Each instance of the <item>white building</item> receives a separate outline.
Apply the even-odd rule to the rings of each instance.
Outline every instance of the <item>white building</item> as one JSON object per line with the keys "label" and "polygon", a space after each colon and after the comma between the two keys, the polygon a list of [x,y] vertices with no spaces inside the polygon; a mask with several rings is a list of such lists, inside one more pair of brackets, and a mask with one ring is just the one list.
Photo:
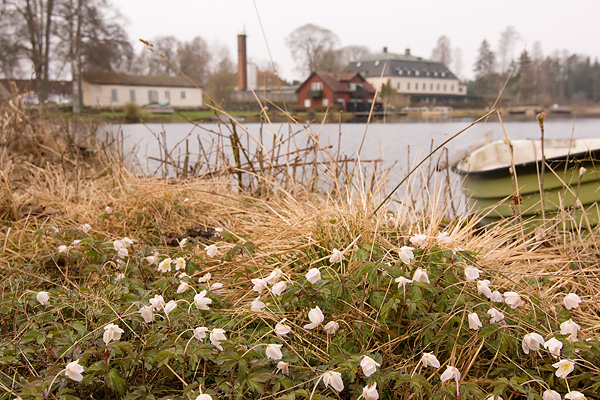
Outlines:
{"label": "white building", "polygon": [[383,85],[389,84],[397,93],[410,96],[412,103],[433,103],[459,101],[465,98],[467,93],[466,86],[442,63],[425,59],[411,55],[408,48],[404,54],[389,53],[385,47],[382,53],[352,62],[347,66],[346,70],[359,73],[380,92]]}
{"label": "white building", "polygon": [[140,106],[157,105],[169,106],[173,108],[186,109],[200,108],[203,103],[202,89],[198,87],[183,77],[179,76],[174,77],[168,76],[150,76],[130,75],[118,73],[85,73],[82,78],[82,103],[84,107],[109,108],[121,108],[127,103],[134,103]]}

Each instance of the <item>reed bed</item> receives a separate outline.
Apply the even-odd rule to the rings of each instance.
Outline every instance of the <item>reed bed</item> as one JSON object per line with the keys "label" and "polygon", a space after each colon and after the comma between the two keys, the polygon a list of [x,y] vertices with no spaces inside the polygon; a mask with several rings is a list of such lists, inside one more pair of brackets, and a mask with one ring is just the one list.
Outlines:
{"label": "reed bed", "polygon": [[[407,181],[405,192],[378,208],[385,195],[385,170],[377,174],[353,158],[322,145],[310,126],[292,123],[269,153],[249,144],[248,133],[235,121],[217,132],[213,148],[191,164],[189,153],[178,159],[165,147],[161,168],[176,172],[172,177],[139,176],[128,167],[118,139],[99,140],[95,128],[33,120],[17,107],[6,105],[1,110],[1,231],[0,376],[1,398],[154,398],[158,399],[255,398],[431,399],[456,398],[553,399],[554,394],[595,398],[600,388],[598,329],[600,325],[597,231],[560,231],[560,223],[526,234],[514,220],[479,229],[476,217],[457,215],[452,208],[455,195],[443,179],[438,186],[429,170],[420,170],[421,179]],[[520,304],[512,308],[513,300],[494,302],[464,273],[473,265],[494,290],[518,294]],[[523,353],[522,338],[531,331],[562,342],[561,356],[553,357],[551,345]],[[556,374],[553,364],[563,359],[575,365],[565,378]],[[310,142],[293,148],[294,131],[309,131]],[[582,299],[580,306],[566,309],[565,295],[575,293]],[[501,310],[504,319],[490,322],[489,308]],[[569,319],[581,328],[565,333],[562,324]],[[483,325],[469,330],[472,314],[477,314]],[[437,357],[438,365],[425,363],[429,353]],[[289,327],[290,333],[277,332],[277,323]],[[158,297],[170,302],[160,305],[148,301]],[[151,322],[141,313],[145,306]],[[413,280],[402,286],[400,278]]]}

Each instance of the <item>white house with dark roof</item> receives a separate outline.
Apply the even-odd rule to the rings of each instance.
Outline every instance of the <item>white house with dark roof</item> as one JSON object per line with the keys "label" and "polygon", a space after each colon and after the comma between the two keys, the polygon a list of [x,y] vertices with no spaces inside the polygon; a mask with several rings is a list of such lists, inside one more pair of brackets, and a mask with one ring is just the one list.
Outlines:
{"label": "white house with dark roof", "polygon": [[82,103],[84,107],[121,108],[127,103],[134,103],[140,106],[159,105],[182,109],[189,109],[200,108],[203,104],[203,95],[202,90],[181,76],[145,76],[116,73],[84,73],[82,79]]}
{"label": "white house with dark roof", "polygon": [[389,83],[398,93],[410,96],[413,102],[433,103],[451,100],[459,100],[466,97],[467,92],[466,87],[443,63],[425,59],[411,55],[409,48],[404,54],[389,53],[384,46],[383,52],[360,60],[351,62],[346,68],[346,70],[360,73],[376,89],[381,90],[382,86]]}

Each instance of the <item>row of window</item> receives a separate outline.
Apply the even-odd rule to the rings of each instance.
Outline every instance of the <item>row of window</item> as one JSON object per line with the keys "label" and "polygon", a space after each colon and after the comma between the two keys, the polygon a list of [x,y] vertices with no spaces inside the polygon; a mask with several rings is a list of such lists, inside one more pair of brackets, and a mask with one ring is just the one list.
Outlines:
{"label": "row of window", "polygon": [[[432,82],[431,84],[415,82],[414,85],[414,90],[412,87],[411,82],[407,82],[404,87],[406,91],[434,91],[434,85]],[[453,84],[449,85],[449,91],[448,89],[448,85],[444,83],[444,84],[437,83],[435,86],[437,92],[449,92],[451,93],[455,91],[455,85]],[[399,92],[403,90],[401,82],[397,82],[397,91]],[[429,89],[427,88],[429,85]]]}
{"label": "row of window", "polygon": [[440,77],[445,78],[448,74],[444,71],[430,71],[428,70],[423,73],[419,70],[409,70],[411,69],[404,70],[400,68],[396,69],[397,74],[401,76],[405,75],[408,76],[414,75],[415,76],[420,76],[422,75],[428,77]]}
{"label": "row of window", "polygon": [[[148,90],[148,102],[150,103],[159,102],[159,95],[157,90]],[[118,89],[111,89],[111,100],[114,104],[119,101],[118,94]],[[137,95],[135,89],[130,89],[129,94],[129,101],[136,102]],[[165,99],[170,102],[171,97],[170,90],[165,90],[164,95]],[[180,93],[180,99],[186,99],[186,90],[182,90]]]}

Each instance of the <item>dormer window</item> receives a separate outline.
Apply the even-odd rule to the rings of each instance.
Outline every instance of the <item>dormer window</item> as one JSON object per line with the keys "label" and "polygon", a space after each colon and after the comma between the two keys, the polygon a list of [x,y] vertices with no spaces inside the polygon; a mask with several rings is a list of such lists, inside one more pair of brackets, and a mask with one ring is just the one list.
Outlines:
{"label": "dormer window", "polygon": [[311,85],[311,90],[314,91],[322,91],[323,89],[323,83],[321,82],[312,82]]}
{"label": "dormer window", "polygon": [[446,76],[446,73],[445,72],[441,72],[441,76],[444,77]]}
{"label": "dormer window", "polygon": [[399,75],[403,75],[403,70],[401,69],[397,69],[398,76]]}
{"label": "dormer window", "polygon": [[378,66],[380,63],[379,59],[378,61],[377,59],[374,64],[376,66]]}
{"label": "dormer window", "polygon": [[436,77],[438,76],[438,72],[436,70],[434,73],[435,78]]}
{"label": "dormer window", "polygon": [[361,62],[360,61],[356,63],[356,67],[360,67],[361,66]]}
{"label": "dormer window", "polygon": [[420,71],[418,70],[415,71],[415,76],[419,76],[420,75]]}

